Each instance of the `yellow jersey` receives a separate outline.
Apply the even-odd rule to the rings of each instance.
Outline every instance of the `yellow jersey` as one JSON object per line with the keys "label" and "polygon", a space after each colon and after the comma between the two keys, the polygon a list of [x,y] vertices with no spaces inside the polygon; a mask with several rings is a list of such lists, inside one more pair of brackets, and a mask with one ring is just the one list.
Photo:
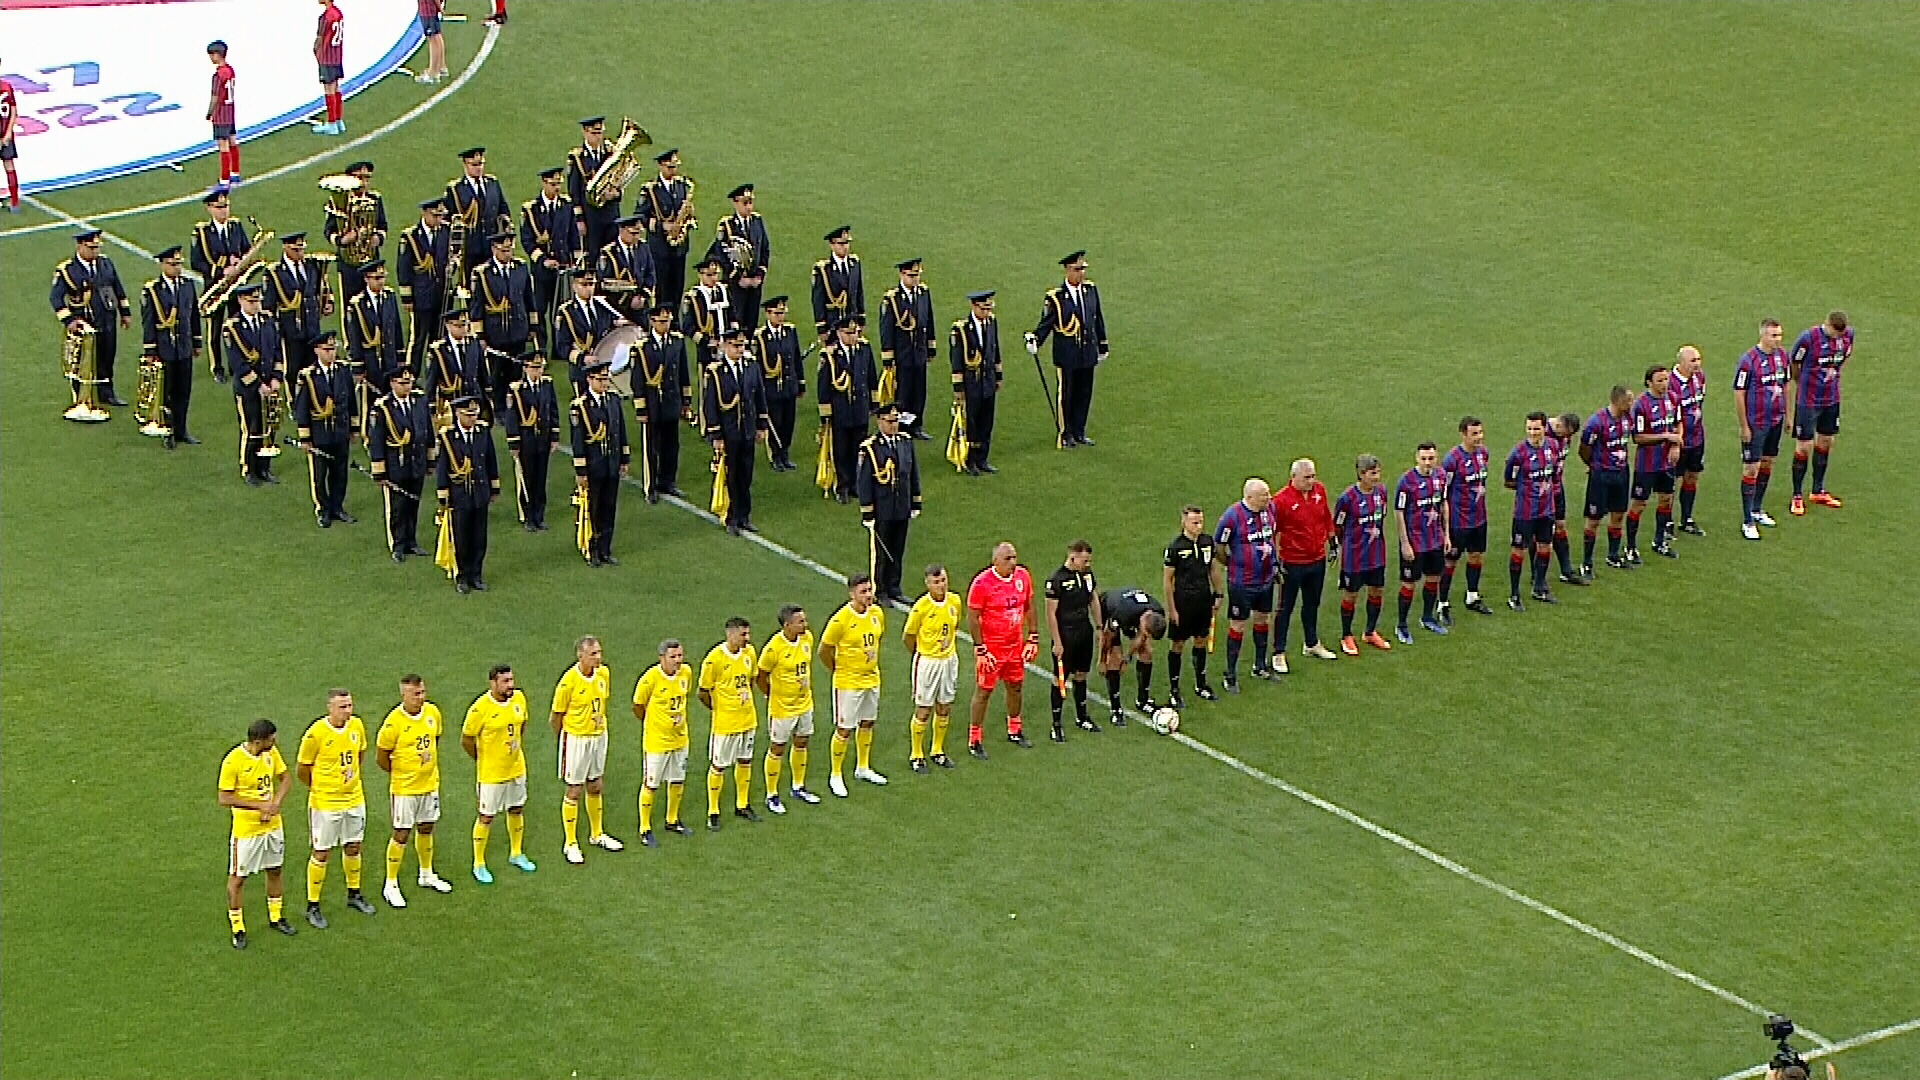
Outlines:
{"label": "yellow jersey", "polygon": [[[270,746],[266,754],[255,756],[243,742],[231,750],[221,763],[219,789],[251,801],[265,803],[271,800],[289,769],[276,746]],[[232,836],[237,839],[264,835],[282,828],[282,818],[277,812],[270,821],[260,821],[260,811],[234,807],[232,811]]]}
{"label": "yellow jersey", "polygon": [[591,676],[583,675],[576,663],[563,675],[555,690],[551,713],[564,714],[563,729],[566,734],[578,737],[591,737],[605,734],[607,729],[607,703],[610,697],[611,677],[610,667],[600,664]]}
{"label": "yellow jersey", "polygon": [[811,670],[814,639],[810,631],[802,634],[799,639],[790,641],[783,633],[775,633],[760,650],[758,670],[768,675],[770,690],[768,712],[771,719],[787,719],[801,716],[814,708],[811,684]]}
{"label": "yellow jersey", "polygon": [[884,633],[885,613],[881,603],[871,604],[865,613],[856,613],[850,603],[841,607],[831,618],[822,633],[821,644],[834,650],[834,672],[832,684],[836,690],[863,690],[879,688],[881,679],[878,658],[879,644]]}
{"label": "yellow jersey", "polygon": [[736,735],[754,731],[759,720],[753,694],[753,686],[758,654],[750,643],[744,644],[738,653],[729,653],[724,642],[714,646],[703,660],[699,685],[702,690],[708,692],[713,709],[712,730],[713,735]]}
{"label": "yellow jersey", "polygon": [[658,664],[649,668],[636,684],[633,703],[644,710],[643,752],[649,754],[663,754],[685,749],[689,743],[686,713],[692,678],[692,666],[683,662],[673,675],[666,674]]}
{"label": "yellow jersey", "polygon": [[376,747],[389,753],[392,767],[390,793],[395,796],[413,796],[431,794],[439,791],[440,779],[438,740],[443,732],[443,717],[437,706],[431,702],[424,702],[419,716],[408,714],[402,706],[396,705],[387,715],[376,738]]}
{"label": "yellow jersey", "polygon": [[350,716],[346,724],[336,729],[325,717],[315,720],[303,737],[298,754],[298,764],[311,766],[312,780],[308,803],[309,809],[330,812],[346,811],[365,805],[362,774],[368,742],[363,723],[358,716]]}
{"label": "yellow jersey", "polygon": [[911,609],[903,633],[919,655],[932,659],[943,659],[954,654],[956,633],[961,617],[962,607],[959,595],[950,589],[943,600],[934,601],[929,593],[918,599]]}
{"label": "yellow jersey", "polygon": [[527,703],[523,692],[516,690],[506,702],[500,702],[485,692],[471,704],[463,724],[462,735],[476,740],[476,782],[484,784],[504,783],[526,775],[524,745],[527,717]]}

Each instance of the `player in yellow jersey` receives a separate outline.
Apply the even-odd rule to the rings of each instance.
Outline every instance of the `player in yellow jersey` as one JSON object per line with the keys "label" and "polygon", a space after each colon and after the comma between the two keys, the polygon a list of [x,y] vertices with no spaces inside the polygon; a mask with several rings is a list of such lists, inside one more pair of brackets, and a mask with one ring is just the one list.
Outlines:
{"label": "player in yellow jersey", "polygon": [[848,740],[858,743],[855,777],[876,785],[886,785],[888,779],[871,768],[871,748],[880,692],[879,646],[885,630],[885,610],[874,602],[875,587],[869,575],[859,574],[848,581],[849,601],[830,618],[820,638],[819,657],[832,676],[835,729],[831,746],[832,770],[829,783],[830,791],[839,798],[849,796],[842,774]]}
{"label": "player in yellow jersey", "polygon": [[286,782],[288,768],[276,745],[277,726],[263,717],[248,727],[246,741],[228,752],[220,768],[217,803],[232,810],[227,897],[233,948],[246,949],[247,941],[243,915],[243,888],[246,877],[265,872],[270,927],[289,937],[297,932],[284,917],[282,873],[285,846],[280,808],[290,787]]}
{"label": "player in yellow jersey", "polygon": [[433,871],[434,829],[440,815],[440,771],[439,740],[444,730],[443,716],[437,705],[428,700],[422,676],[408,673],[400,679],[401,701],[387,715],[376,738],[376,763],[390,775],[390,817],[392,832],[386,852],[386,873],[383,897],[393,908],[407,907],[398,881],[409,836],[415,839],[419,864],[418,885],[443,893],[452,892],[452,886]]}
{"label": "player in yellow jersey", "polygon": [[776,815],[787,813],[779,794],[780,780],[789,742],[792,746],[792,796],[806,804],[818,804],[821,799],[805,787],[809,741],[814,729],[811,672],[814,640],[809,628],[805,610],[796,605],[785,605],[779,612],[780,628],[760,650],[756,684],[768,701],[769,745],[764,765],[768,809]]}
{"label": "player in yellow jersey", "polygon": [[637,682],[633,699],[634,716],[642,721],[645,768],[638,806],[639,842],[646,847],[657,846],[651,830],[652,807],[661,784],[667,787],[665,830],[686,837],[692,833],[680,820],[689,738],[686,711],[691,692],[692,670],[685,662],[682,642],[669,638],[658,646],[658,663],[647,670]]}
{"label": "player in yellow jersey", "polygon": [[932,762],[944,768],[954,767],[944,750],[960,665],[954,641],[964,608],[958,595],[949,591],[947,570],[940,564],[932,564],[925,570],[926,593],[913,604],[904,628],[904,639],[911,658],[915,710],[911,724],[912,750],[910,760],[911,771],[923,775],[929,772],[925,741],[931,716],[932,726]]}
{"label": "player in yellow jersey", "polygon": [[369,745],[363,722],[354,713],[351,693],[342,687],[328,691],[326,715],[312,723],[303,737],[298,754],[298,777],[309,789],[308,805],[311,854],[307,870],[307,921],[318,930],[329,927],[319,905],[332,848],[341,846],[348,907],[369,916],[377,911],[361,892],[361,848],[365,833],[366,813],[363,783],[364,758]]}
{"label": "player in yellow jersey", "polygon": [[524,694],[517,689],[513,668],[500,663],[489,671],[489,689],[471,704],[462,727],[462,748],[476,764],[478,816],[473,830],[474,878],[483,885],[494,882],[485,860],[492,823],[503,811],[506,815],[510,841],[510,864],[529,874],[537,867],[524,853],[525,807],[527,799],[527,773],[524,750],[529,710]]}
{"label": "player in yellow jersey", "polygon": [[561,678],[553,695],[552,726],[558,738],[559,777],[566,787],[562,810],[565,839],[564,856],[571,865],[585,862],[577,838],[579,807],[584,800],[590,824],[589,843],[609,851],[620,851],[625,845],[604,831],[603,800],[603,778],[608,751],[607,710],[612,677],[610,669],[602,662],[602,646],[596,637],[585,636],[576,643],[576,662]]}
{"label": "player in yellow jersey", "polygon": [[725,622],[725,640],[712,648],[703,661],[699,683],[699,700],[712,711],[708,778],[708,829],[716,832],[720,827],[719,807],[729,763],[733,767],[736,792],[735,816],[755,823],[760,819],[749,803],[758,715],[753,693],[757,670],[757,654],[750,640],[751,629],[747,619],[735,615]]}

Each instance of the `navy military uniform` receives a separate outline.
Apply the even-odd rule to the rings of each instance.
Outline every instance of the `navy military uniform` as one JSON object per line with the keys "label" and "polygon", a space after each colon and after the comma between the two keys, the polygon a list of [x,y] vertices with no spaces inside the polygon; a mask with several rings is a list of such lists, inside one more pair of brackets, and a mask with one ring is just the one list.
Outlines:
{"label": "navy military uniform", "polygon": [[470,399],[456,405],[456,410],[471,419],[472,427],[457,422],[437,437],[436,485],[440,504],[451,516],[450,528],[454,549],[456,590],[463,593],[471,589],[486,591],[483,570],[488,544],[488,523],[490,502],[499,495],[501,486],[493,442],[489,430],[477,422],[477,399]]}
{"label": "navy military uniform", "polygon": [[[1095,367],[1109,352],[1104,316],[1096,286],[1088,281],[1076,286],[1064,282],[1045,293],[1041,318],[1028,339],[1036,347],[1052,339],[1052,360],[1059,377],[1058,404],[1062,446],[1092,445],[1085,432],[1093,391]],[[1071,266],[1084,260],[1084,250],[1062,259],[1061,266]]]}
{"label": "navy military uniform", "polygon": [[409,388],[404,395],[390,382],[390,392],[379,399],[370,410],[366,432],[366,442],[372,477],[395,490],[383,487],[384,510],[388,547],[396,563],[408,555],[429,555],[417,542],[418,511],[426,477],[434,465],[437,449],[427,396],[411,389],[410,373],[402,372],[394,376],[407,375]]}
{"label": "navy military uniform", "polygon": [[592,363],[590,354],[614,328],[620,315],[598,295],[584,302],[576,296],[557,309],[553,334],[553,355],[566,357],[571,384],[576,394],[586,392],[585,367]]}
{"label": "navy military uniform", "polygon": [[[476,178],[464,174],[448,182],[444,198],[452,213],[461,217],[465,223],[464,265],[469,269],[478,265],[489,257],[491,236],[511,229],[510,207],[498,179],[488,173]],[[485,147],[475,147],[460,154],[463,163],[477,159],[484,163]]]}
{"label": "navy military uniform", "polygon": [[[394,291],[383,285],[379,291],[367,288],[347,302],[342,319],[346,336],[348,364],[359,381],[357,416],[363,426],[372,401],[387,386],[392,375],[408,362],[402,357],[403,333],[399,301]],[[366,276],[385,266],[384,260],[374,260],[361,269]]]}
{"label": "navy military uniform", "polygon": [[[77,255],[55,267],[48,299],[57,319],[65,326],[82,319],[95,330],[95,378],[100,381],[100,401],[110,405],[124,405],[114,390],[114,363],[120,319],[132,319],[129,300],[111,259],[98,255],[88,261]],[[76,242],[96,242],[101,234],[99,230],[89,230],[75,235]]]}
{"label": "navy military uniform", "polygon": [[491,403],[495,414],[503,410],[505,387],[515,374],[514,367],[526,350],[530,336],[541,320],[536,310],[531,275],[525,262],[510,255],[511,233],[501,233],[494,237],[496,248],[506,247],[509,252],[478,265],[472,272],[470,282],[469,315],[483,341],[493,352],[489,359]]}
{"label": "navy military uniform", "polygon": [[[701,363],[718,356],[722,337],[741,325],[740,315],[734,311],[728,287],[722,282],[701,283],[687,290],[682,300],[680,314],[681,330],[692,342]],[[707,259],[700,264],[699,269],[722,266],[719,260]]]}
{"label": "navy military uniform", "polygon": [[[189,266],[209,288],[244,256],[251,244],[246,229],[239,221],[230,218],[221,224],[209,220],[196,223],[189,251]],[[211,325],[207,327],[208,337],[217,343],[224,340],[226,323],[237,310],[231,299],[220,305],[211,316]],[[210,349],[210,369],[216,379],[223,381],[226,377],[225,359],[221,348]],[[225,190],[216,190],[202,200],[209,205],[230,197]]]}
{"label": "navy military uniform", "polygon": [[[759,363],[743,351],[738,360],[730,360],[723,354],[703,369],[702,434],[709,444],[716,442],[724,465],[728,503],[726,526],[732,534],[751,527],[752,487],[756,441],[766,436],[768,419]],[[744,331],[730,330],[727,340],[745,341]]]}
{"label": "navy military uniform", "polygon": [[[608,305],[625,318],[638,324],[655,303],[657,280],[656,266],[647,244],[636,238],[633,243],[625,243],[617,234],[612,241],[597,250],[596,266],[599,292],[607,298]],[[616,225],[629,229],[640,224],[638,215],[619,219]]]}
{"label": "navy military uniform", "polygon": [[[916,277],[885,292],[878,314],[882,365],[895,371],[894,399],[905,413],[914,417],[906,432],[914,439],[930,439],[923,428],[926,406],[928,365],[937,355],[936,323],[929,291]],[[896,264],[900,272],[917,274],[923,261],[916,258]]]}
{"label": "navy military uniform", "polygon": [[[913,440],[903,432],[891,435],[882,432],[869,437],[860,446],[856,472],[862,523],[871,530],[870,572],[879,596],[895,603],[905,603],[902,580],[910,520],[922,510],[922,495]],[[899,413],[898,405],[889,404],[879,407],[881,417]]]}
{"label": "navy military uniform", "polygon": [[689,361],[685,337],[677,331],[668,331],[665,337],[657,337],[651,330],[639,340],[633,352],[632,384],[635,409],[643,431],[643,477],[649,502],[656,502],[661,494],[683,495],[677,484],[682,418],[691,423],[693,403]]}
{"label": "navy military uniform", "polygon": [[519,520],[528,531],[544,531],[547,502],[547,483],[550,458],[559,438],[559,420],[557,398],[552,380],[545,375],[543,364],[537,378],[529,367],[523,378],[508,386],[507,409],[504,416],[507,446],[516,463]]}
{"label": "navy military uniform", "polygon": [[[868,436],[870,411],[879,404],[877,370],[869,343],[863,337],[850,348],[836,342],[822,349],[816,380],[816,394],[822,423],[830,426],[836,477],[836,498],[843,503],[850,501],[855,493],[855,471],[851,464],[860,445]],[[842,325],[859,325],[849,318]]]}
{"label": "navy military uniform", "polygon": [[[669,241],[666,228],[668,221],[678,215],[692,195],[692,185],[682,177],[668,179],[663,175],[645,184],[633,208],[645,223],[648,247],[657,272],[658,287],[654,296],[669,299],[681,296],[685,287],[687,258],[689,254],[691,227],[677,246]],[[677,150],[670,149],[654,158],[661,165],[677,161]]]}
{"label": "navy military uniform", "polygon": [[[143,355],[156,358],[162,365],[162,412],[160,421],[166,429],[166,444],[170,450],[177,441],[193,441],[188,430],[194,359],[204,346],[203,323],[198,307],[199,293],[193,281],[183,275],[171,277],[162,275],[142,287],[142,329]],[[156,254],[162,260],[180,255],[180,248],[174,246]]]}
{"label": "navy military uniform", "polygon": [[[579,250],[576,216],[572,202],[563,194],[550,200],[543,193],[523,203],[521,208],[520,243],[527,256],[534,293],[534,309],[542,316],[533,334],[536,351],[547,353],[550,318],[556,304],[566,298],[559,293],[560,274],[575,264]],[[553,167],[540,173],[542,180],[559,177],[561,170]]]}
{"label": "navy military uniform", "polygon": [[[844,258],[835,256],[816,261],[812,270],[811,294],[816,334],[826,340],[840,319],[854,315],[864,316],[866,312],[862,272],[859,256],[849,253]],[[827,242],[850,236],[851,226],[842,226],[825,235]]]}
{"label": "navy military uniform", "polygon": [[[431,227],[424,220],[401,234],[396,251],[397,264],[395,278],[402,305],[412,313],[412,333],[408,348],[408,364],[417,371],[421,368],[426,344],[437,332],[443,318],[449,268],[450,229],[445,225]],[[437,208],[444,213],[446,204],[437,197],[421,204],[422,211]]]}
{"label": "navy military uniform", "polygon": [[[294,378],[293,412],[299,443],[313,452],[309,454],[310,487],[319,526],[326,529],[335,521],[352,522],[344,508],[351,441],[360,431],[354,376],[345,363],[314,363]],[[316,340],[316,346],[331,343],[335,336],[329,331]]]}
{"label": "navy military uniform", "polygon": [[[590,390],[573,399],[569,412],[574,467],[577,481],[584,478],[591,537],[587,559],[590,565],[618,565],[611,552],[616,519],[619,480],[631,462],[621,398],[611,391],[596,395]],[[604,363],[588,367],[588,373],[607,370]]]}
{"label": "navy military uniform", "polygon": [[[265,283],[265,308],[277,321],[288,377],[295,377],[313,361],[313,341],[320,335],[324,293],[331,294],[326,288],[326,271],[322,263],[302,257],[298,260],[284,254],[282,259],[268,267]],[[305,233],[291,233],[280,238],[283,247],[305,241]]]}
{"label": "navy military uniform", "polygon": [[750,333],[757,327],[761,305],[761,296],[771,257],[770,242],[763,218],[749,211],[743,217],[739,210],[745,200],[751,200],[754,190],[752,184],[742,184],[729,193],[729,198],[736,201],[736,213],[720,220],[717,225],[715,238],[707,253],[707,258],[720,260],[723,265],[723,276],[730,293],[730,304],[739,326]]}
{"label": "navy military uniform", "polygon": [[[264,397],[284,376],[284,356],[276,321],[265,315],[237,314],[228,322],[224,344],[240,422],[240,466],[243,478],[253,485],[274,481],[270,470],[271,456],[261,453],[275,435],[264,427]],[[259,294],[261,286],[244,286],[236,292]]]}
{"label": "navy military uniform", "polygon": [[[371,257],[365,262],[358,265],[351,264],[343,256],[338,263],[343,303],[349,302],[364,291],[364,275],[373,263],[381,260],[380,249],[390,231],[383,198],[378,191],[364,186],[359,194],[373,199],[375,203],[375,228],[380,238]],[[339,235],[346,230],[346,224],[329,202],[323,224],[323,235],[339,250],[341,246]],[[373,167],[370,162],[361,161],[349,165],[342,171],[350,176],[363,169],[369,176],[362,177],[363,185],[369,182]]]}
{"label": "navy military uniform", "polygon": [[[611,144],[603,139],[598,147],[590,147],[584,143],[569,150],[566,172],[566,187],[575,217],[575,235],[579,242],[578,249],[590,253],[597,253],[614,238],[615,223],[622,215],[622,197],[617,195],[604,204],[595,206],[590,197],[590,186],[594,176],[611,155]],[[593,117],[581,120],[582,129],[592,132],[604,131],[605,117]]]}
{"label": "navy military uniform", "polygon": [[[777,471],[791,471],[796,468],[790,457],[796,420],[797,402],[807,389],[796,328],[786,322],[777,327],[767,323],[753,333],[753,351],[759,361],[769,420],[771,465]],[[785,307],[788,297],[779,296],[766,301],[765,308]]]}
{"label": "navy military uniform", "polygon": [[456,341],[451,333],[445,333],[433,340],[427,347],[424,387],[429,402],[436,408],[451,408],[452,402],[465,397],[473,397],[481,404],[483,413],[492,396],[483,344],[470,333]]}
{"label": "navy military uniform", "polygon": [[[969,474],[998,471],[989,462],[998,391],[1004,378],[996,318],[989,313],[983,320],[972,310],[967,316],[955,322],[950,330],[949,347],[953,389],[957,402],[964,409],[968,451],[965,469]],[[992,290],[969,294],[970,304],[985,304],[994,297]]]}

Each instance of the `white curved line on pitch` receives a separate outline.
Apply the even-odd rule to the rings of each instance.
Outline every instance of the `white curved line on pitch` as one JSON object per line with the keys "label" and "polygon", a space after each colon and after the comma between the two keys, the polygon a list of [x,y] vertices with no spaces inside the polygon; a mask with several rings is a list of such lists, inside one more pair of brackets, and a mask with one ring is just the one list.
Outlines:
{"label": "white curved line on pitch", "polygon": [[[274,168],[243,185],[268,181],[296,172],[336,156],[347,153],[391,133],[423,115],[459,89],[475,75],[491,53],[500,33],[499,25],[489,25],[481,47],[462,72],[447,85],[407,112],[372,131],[303,159]],[[207,194],[202,190],[169,199],[89,216],[88,223],[92,224],[190,204],[201,200]],[[0,239],[55,230],[73,222],[73,218],[48,210],[62,220],[0,231]],[[44,202],[28,199],[43,210],[49,209]],[[137,249],[120,242],[131,250]]]}
{"label": "white curved line on pitch", "polygon": [[[1920,1017],[1844,1039],[1809,1052],[1802,1056],[1809,1061],[1880,1042],[1901,1035],[1920,1030]],[[1761,1064],[1719,1078],[1719,1080],[1748,1080],[1766,1075],[1769,1065]]]}

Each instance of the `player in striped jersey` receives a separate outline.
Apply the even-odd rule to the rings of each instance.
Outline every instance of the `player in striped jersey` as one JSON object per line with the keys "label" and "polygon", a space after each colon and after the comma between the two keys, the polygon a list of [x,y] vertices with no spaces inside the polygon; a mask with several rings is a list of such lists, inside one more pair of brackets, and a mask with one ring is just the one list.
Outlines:
{"label": "player in striped jersey", "polygon": [[1782,330],[1779,321],[1769,318],[1761,322],[1759,343],[1744,353],[1735,370],[1733,387],[1740,424],[1742,448],[1742,536],[1749,540],[1760,540],[1759,526],[1773,527],[1777,522],[1764,512],[1764,499],[1779,446],[1786,412],[1785,386],[1790,366],[1786,352],[1781,348]]}
{"label": "player in striped jersey", "polygon": [[1637,546],[1639,523],[1649,496],[1656,495],[1656,528],[1652,551],[1667,558],[1678,558],[1668,542],[1672,522],[1673,470],[1679,463],[1682,437],[1679,418],[1671,403],[1669,392],[1670,373],[1664,365],[1656,364],[1646,370],[1642,381],[1647,388],[1630,409],[1635,458],[1626,528],[1626,559],[1636,566],[1642,562]]}
{"label": "player in striped jersey", "polygon": [[1461,441],[1443,457],[1440,468],[1445,475],[1450,542],[1439,586],[1440,599],[1435,611],[1442,625],[1452,625],[1450,594],[1455,567],[1464,557],[1467,566],[1465,608],[1480,614],[1493,614],[1479,593],[1489,521],[1486,499],[1487,482],[1490,471],[1490,452],[1486,449],[1484,426],[1479,418],[1467,415],[1460,422]]}
{"label": "player in striped jersey", "polygon": [[1677,531],[1697,536],[1705,536],[1693,517],[1699,475],[1704,471],[1705,449],[1704,406],[1707,384],[1702,368],[1702,358],[1699,348],[1685,344],[1678,352],[1669,383],[1669,397],[1680,423],[1682,438],[1680,459],[1675,471],[1679,489],[1679,521]]}
{"label": "player in striped jersey", "polygon": [[1565,462],[1571,454],[1581,426],[1581,418],[1577,413],[1565,412],[1548,419],[1548,446],[1553,450],[1554,468],[1553,491],[1554,505],[1553,549],[1559,565],[1559,579],[1562,583],[1583,588],[1590,583],[1574,571],[1567,522],[1567,503],[1565,485]]}
{"label": "player in striped jersey", "polygon": [[[1836,509],[1842,506],[1842,501],[1826,490],[1825,481],[1833,439],[1839,429],[1842,369],[1853,351],[1854,335],[1844,311],[1832,311],[1824,323],[1808,329],[1797,340],[1791,355],[1791,374],[1798,384],[1793,431],[1796,442],[1792,472],[1794,493],[1790,512],[1795,516],[1804,515],[1806,501]],[[1811,496],[1803,500],[1802,491],[1811,456],[1813,480]]]}
{"label": "player in striped jersey", "polygon": [[1381,482],[1381,463],[1375,455],[1361,453],[1356,460],[1356,481],[1336,501],[1333,512],[1341,570],[1339,586],[1341,592],[1342,652],[1352,657],[1360,654],[1352,629],[1359,592],[1364,588],[1367,592],[1365,633],[1362,640],[1381,651],[1391,650],[1391,645],[1376,629],[1382,609],[1386,558],[1384,524],[1389,498]]}
{"label": "player in striped jersey", "polygon": [[1552,550],[1555,483],[1560,466],[1557,448],[1550,445],[1547,433],[1548,419],[1545,413],[1536,411],[1526,416],[1526,437],[1507,456],[1503,476],[1504,486],[1515,493],[1509,574],[1510,590],[1508,605],[1516,613],[1525,610],[1520,596],[1522,572],[1531,547],[1533,599],[1544,604],[1556,603],[1546,584]]}

